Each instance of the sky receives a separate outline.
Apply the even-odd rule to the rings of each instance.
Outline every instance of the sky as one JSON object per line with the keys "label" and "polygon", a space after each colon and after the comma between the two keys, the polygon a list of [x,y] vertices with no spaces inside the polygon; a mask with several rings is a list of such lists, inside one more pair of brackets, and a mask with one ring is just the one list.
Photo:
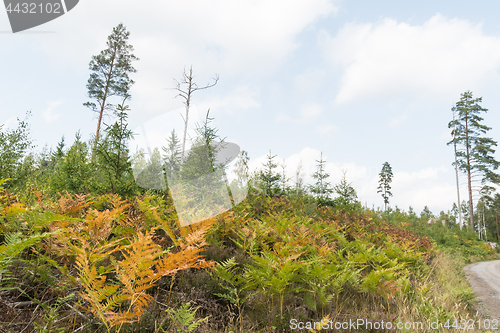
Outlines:
{"label": "sky", "polygon": [[[484,116],[484,123],[492,128],[487,135],[500,141],[500,22],[497,16],[500,6],[498,1],[471,1],[269,0],[189,0],[175,1],[85,0],[61,17],[37,27],[13,34],[5,11],[0,10],[0,123],[6,128],[16,128],[16,118],[24,119],[28,110],[32,136],[39,152],[45,147],[54,149],[63,135],[69,145],[79,130],[86,141],[96,133],[97,117],[82,104],[89,101],[86,85],[91,72],[88,66],[92,56],[106,48],[107,37],[116,25],[122,22],[130,33],[129,42],[139,60],[133,63],[138,72],[130,75],[135,82],[131,90],[129,122],[131,129],[179,116],[184,108],[182,99],[176,97],[174,78],[181,81],[183,70],[192,67],[197,85],[211,84],[216,75],[220,78],[215,87],[194,93],[192,127],[209,110],[219,134],[249,153],[251,169],[260,168],[270,150],[276,162],[284,163],[292,186],[300,163],[305,183],[310,183],[321,153],[332,185],[339,182],[344,170],[363,205],[383,208],[383,199],[377,191],[379,175],[384,162],[389,162],[394,173],[389,207],[407,210],[411,205],[418,214],[427,205],[434,214],[450,210],[457,199],[452,147],[446,144],[452,139],[447,124],[452,118],[451,108],[466,90],[483,99],[481,105],[489,110]],[[460,175],[461,198],[466,199],[465,175]],[[103,119],[108,125],[114,121],[112,117]],[[500,151],[494,155],[500,161]]]}

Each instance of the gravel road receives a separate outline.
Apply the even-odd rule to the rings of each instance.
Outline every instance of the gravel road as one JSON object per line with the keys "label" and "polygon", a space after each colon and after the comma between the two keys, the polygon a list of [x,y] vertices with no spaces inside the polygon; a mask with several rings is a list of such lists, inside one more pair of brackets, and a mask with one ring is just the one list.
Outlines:
{"label": "gravel road", "polygon": [[464,268],[467,278],[476,295],[481,302],[476,310],[481,314],[491,318],[492,319],[500,319],[500,260],[496,260],[494,261],[474,263],[465,267]]}

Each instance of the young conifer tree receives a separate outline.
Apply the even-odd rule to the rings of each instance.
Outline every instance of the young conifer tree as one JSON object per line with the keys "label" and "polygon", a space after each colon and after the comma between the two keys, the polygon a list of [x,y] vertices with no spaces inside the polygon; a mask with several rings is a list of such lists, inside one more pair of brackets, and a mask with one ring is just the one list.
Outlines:
{"label": "young conifer tree", "polygon": [[[223,162],[218,160],[218,154],[225,146],[225,138],[221,138],[217,133],[218,129],[209,125],[214,119],[209,117],[210,110],[208,110],[204,121],[202,124],[197,126],[196,131],[198,135],[182,164],[181,169],[181,177],[183,181],[193,180],[201,176],[218,171],[216,170],[224,171],[225,165]],[[182,159],[182,152],[181,154],[181,161]]]}
{"label": "young conifer tree", "polygon": [[3,128],[3,125],[0,125],[0,179],[5,178],[10,178],[14,179],[13,182],[9,182],[7,186],[9,186],[16,182],[16,172],[21,165],[23,159],[31,148],[33,148],[32,141],[30,137],[29,126],[26,119],[32,114],[28,112],[24,121],[17,119],[18,123],[18,127],[15,129],[7,129]]}
{"label": "young conifer tree", "polygon": [[274,170],[278,167],[278,164],[273,161],[276,156],[272,154],[270,149],[268,156],[267,154],[267,159],[266,163],[263,163],[264,169],[259,171],[258,176],[259,181],[261,189],[263,190],[265,195],[272,196],[279,193],[280,189],[279,190],[279,186],[281,179],[281,175]]}
{"label": "young conifer tree", "polygon": [[128,97],[127,95],[120,106],[117,107],[117,121],[112,125],[107,125],[105,139],[100,142],[96,151],[98,158],[99,168],[105,175],[109,188],[101,188],[101,191],[109,191],[123,195],[130,194],[135,184],[133,180],[131,165],[131,160],[128,147],[128,141],[133,138],[133,131],[129,129],[127,121],[129,108],[125,103]]}
{"label": "young conifer tree", "polygon": [[282,195],[285,195],[290,192],[290,188],[288,184],[288,182],[292,179],[286,175],[286,166],[285,159],[283,159],[282,163],[280,164],[281,170],[281,172],[280,177],[281,175],[280,183],[280,187]]}
{"label": "young conifer tree", "polygon": [[347,182],[346,175],[347,171],[346,170],[342,170],[343,175],[341,180],[338,184],[334,186],[334,191],[340,196],[335,200],[338,202],[345,205],[348,204],[355,203],[357,200],[357,196],[356,191],[352,185],[352,183]]}
{"label": "young conifer tree", "polygon": [[64,155],[65,141],[65,136],[63,135],[60,142],[58,142],[56,149],[56,150],[53,154],[52,158],[56,161],[60,160]]}
{"label": "young conifer tree", "polygon": [[180,170],[180,166],[181,160],[180,141],[174,128],[171,133],[170,137],[167,138],[167,146],[161,148],[164,152],[163,158],[165,162],[165,168],[168,173],[178,173]]}
{"label": "young conifer tree", "polygon": [[327,180],[330,176],[330,174],[326,172],[325,167],[326,161],[322,159],[322,154],[321,152],[320,160],[316,160],[317,164],[317,171],[311,176],[317,181],[310,189],[312,193],[316,196],[320,204],[326,204],[330,199],[330,194],[332,194],[334,190],[331,188],[331,184]]}
{"label": "young conifer tree", "polygon": [[245,187],[248,186],[249,172],[249,168],[248,164],[250,159],[248,155],[248,152],[243,150],[239,156],[235,166],[235,171],[234,171],[237,177],[238,182]]}
{"label": "young conifer tree", "polygon": [[88,159],[88,147],[86,143],[81,141],[81,135],[79,131],[75,134],[75,140],[72,145],[60,158],[55,169],[55,172],[52,178],[52,188],[55,193],[67,191],[71,193],[83,193],[88,189],[91,172],[91,168]]}

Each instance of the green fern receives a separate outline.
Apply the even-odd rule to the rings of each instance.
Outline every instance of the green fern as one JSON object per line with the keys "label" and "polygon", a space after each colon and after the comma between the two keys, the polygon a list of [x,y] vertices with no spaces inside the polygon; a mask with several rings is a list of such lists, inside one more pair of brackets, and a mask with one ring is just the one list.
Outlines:
{"label": "green fern", "polygon": [[71,300],[75,297],[74,292],[62,298],[58,298],[55,303],[54,306],[50,306],[41,302],[37,301],[38,304],[48,312],[43,317],[44,322],[44,326],[37,323],[33,323],[38,333],[62,333],[66,330],[62,327],[55,327],[55,325],[59,316],[58,311],[63,305]]}
{"label": "green fern", "polygon": [[[195,320],[196,311],[197,311],[199,307],[191,309],[191,304],[192,303],[188,302],[184,304],[177,310],[171,309],[166,310],[172,317],[177,333],[177,328],[181,333],[188,332],[192,332],[204,321],[208,320],[209,316],[201,319]],[[163,333],[167,332],[162,328]]]}
{"label": "green fern", "polygon": [[28,237],[26,237],[20,232],[5,234],[5,244],[0,246],[0,280],[6,269],[9,265],[12,259],[26,248],[31,246],[35,244],[41,240],[55,234],[55,232],[48,233],[44,233],[39,235],[35,235]]}
{"label": "green fern", "polygon": [[237,263],[233,257],[216,265],[213,268],[217,275],[225,283],[219,284],[228,292],[224,294],[214,292],[214,294],[228,301],[236,306],[238,310],[238,320],[241,327],[242,323],[242,313],[245,301],[254,293],[248,293],[246,296],[242,286],[246,284],[245,276],[235,272],[235,267]]}
{"label": "green fern", "polygon": [[8,181],[12,179],[10,178],[3,178],[1,179],[0,180],[0,190],[3,190],[4,188],[4,184]]}
{"label": "green fern", "polygon": [[306,305],[311,309],[316,310],[318,304],[323,311],[326,305],[333,301],[335,297],[339,295],[342,290],[344,285],[350,281],[352,282],[362,269],[355,267],[355,264],[349,262],[340,264],[336,262],[317,256],[312,258],[305,262],[302,268],[300,281],[306,286],[305,291],[309,292],[306,296]]}
{"label": "green fern", "polygon": [[232,270],[237,264],[234,258],[235,257],[233,257],[217,264],[217,265],[213,267],[219,277],[219,278],[233,286],[237,285],[237,277],[232,271]]}
{"label": "green fern", "polygon": [[254,261],[254,264],[246,266],[245,276],[248,282],[245,288],[252,288],[259,289],[265,294],[279,297],[280,307],[280,315],[283,316],[283,302],[285,294],[297,291],[302,288],[293,288],[291,287],[298,278],[298,271],[302,264],[298,259],[302,253],[295,253],[296,248],[291,245],[280,243],[275,243],[273,251],[265,246],[260,256],[254,255],[250,255]]}

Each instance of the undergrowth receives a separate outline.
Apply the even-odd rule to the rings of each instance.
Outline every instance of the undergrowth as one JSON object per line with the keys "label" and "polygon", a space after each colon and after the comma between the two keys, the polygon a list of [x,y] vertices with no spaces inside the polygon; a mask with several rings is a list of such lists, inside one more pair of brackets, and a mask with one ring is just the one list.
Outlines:
{"label": "undergrowth", "polygon": [[[35,200],[28,204],[5,190],[0,190],[0,288],[0,329],[5,332],[274,332],[307,331],[307,322],[314,332],[328,324],[364,320],[366,325],[357,327],[355,331],[378,332],[391,330],[372,327],[376,323],[424,323],[419,332],[458,331],[441,327],[437,331],[427,327],[429,323],[466,320],[474,317],[474,297],[461,270],[465,262],[495,256],[494,251],[465,233],[434,226],[425,226],[424,222],[406,214],[388,216],[365,209],[357,204],[333,207],[319,207],[313,202],[299,198],[250,196],[231,211],[196,225],[181,228],[171,202],[160,194],[149,193],[133,199],[124,199],[114,195],[95,196],[62,194],[55,200],[33,188]],[[401,331],[415,332],[414,328]]]}

